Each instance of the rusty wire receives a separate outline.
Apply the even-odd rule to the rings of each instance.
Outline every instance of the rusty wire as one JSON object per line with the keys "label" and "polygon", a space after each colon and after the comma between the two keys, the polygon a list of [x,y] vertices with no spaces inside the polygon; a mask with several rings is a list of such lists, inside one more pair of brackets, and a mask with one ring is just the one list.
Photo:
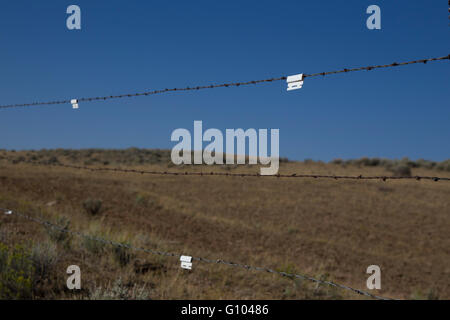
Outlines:
{"label": "rusty wire", "polygon": [[[260,271],[275,274],[292,279],[298,279],[310,281],[315,283],[339,288],[350,291],[354,293],[378,300],[394,300],[394,299],[383,297],[369,293],[369,292],[354,288],[331,281],[317,279],[307,275],[288,273],[264,267],[257,267],[245,264],[236,263],[220,259],[211,259],[199,257],[192,257],[192,260],[210,264],[220,264],[236,268],[239,268],[247,270]],[[12,210],[0,208],[0,211],[9,216],[18,216],[42,225],[47,228],[51,228],[60,232],[68,234],[109,245],[132,250],[139,251],[151,254],[163,256],[178,257],[178,258],[182,256],[182,254],[161,251],[131,246],[131,245],[97,237],[70,230],[66,227],[59,226],[41,218],[33,217],[29,215]]]}
{"label": "rusty wire", "polygon": [[[239,173],[217,172],[212,171],[208,172],[192,172],[186,171],[182,172],[170,171],[159,171],[136,169],[128,169],[105,167],[93,167],[78,165],[67,164],[56,162],[52,162],[25,160],[21,160],[21,162],[35,165],[60,167],[95,172],[116,172],[142,174],[153,175],[191,176],[215,176],[238,177],[251,177],[274,178],[302,178],[325,179],[331,179],[338,180],[342,179],[351,180],[380,180],[384,181],[389,180],[414,180],[418,181],[422,180],[441,181],[450,181],[450,178],[446,177],[430,176],[367,176],[359,175],[355,176],[343,175],[302,174],[298,173],[269,175],[262,175],[258,173]],[[3,159],[15,163],[16,159],[3,158]]]}
{"label": "rusty wire", "polygon": [[[137,93],[131,93],[116,95],[92,97],[75,98],[80,102],[103,101],[113,99],[126,98],[159,94],[164,93],[184,91],[188,91],[226,87],[235,87],[265,83],[286,80],[288,76],[280,76],[282,77],[277,77],[259,80],[240,82],[234,82],[219,84],[196,86],[181,88],[162,89]],[[435,61],[448,60],[450,59],[450,55],[441,57],[416,60],[398,63],[396,62],[390,64],[369,66],[354,68],[345,68],[341,70],[317,73],[309,74],[304,74],[304,78],[312,77],[351,72],[367,70],[368,71],[381,68],[395,67],[420,63],[425,63]],[[36,106],[49,105],[70,104],[72,99],[65,99],[63,100],[58,100],[42,102],[35,102],[19,104],[0,105],[0,109]]]}

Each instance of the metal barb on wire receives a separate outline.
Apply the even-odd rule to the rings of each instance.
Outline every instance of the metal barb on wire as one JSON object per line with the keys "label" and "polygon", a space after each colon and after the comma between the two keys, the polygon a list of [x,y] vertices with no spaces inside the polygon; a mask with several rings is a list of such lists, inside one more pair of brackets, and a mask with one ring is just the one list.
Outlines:
{"label": "metal barb on wire", "polygon": [[217,172],[190,172],[160,171],[153,171],[133,169],[109,168],[108,167],[98,168],[78,165],[74,165],[59,163],[48,163],[28,160],[24,160],[23,163],[27,163],[35,165],[60,167],[95,172],[117,172],[154,175],[171,175],[176,176],[180,175],[189,176],[215,176],[238,177],[254,177],[277,178],[306,178],[343,180],[380,180],[384,181],[391,180],[413,180],[418,181],[425,180],[429,180],[437,182],[440,181],[450,181],[450,178],[446,177],[428,176],[364,176],[360,175],[356,176],[340,175],[328,175],[306,174],[300,174],[296,173],[290,174],[264,175],[257,173],[239,173]]}
{"label": "metal barb on wire", "polygon": [[[279,81],[283,81],[287,79],[287,76],[281,76],[272,78],[241,82],[233,82],[221,84],[216,84],[181,88],[177,88],[157,90],[135,93],[129,93],[117,95],[78,98],[77,101],[86,102],[114,99],[153,95],[157,94],[180,91],[190,91],[204,89],[208,89],[226,87],[238,87],[248,85],[254,85],[264,83]],[[304,74],[303,78],[343,73],[366,70],[369,71],[375,69],[401,66],[421,63],[425,63],[433,61],[450,60],[450,55],[441,57],[422,59],[398,63],[396,62],[389,64],[368,66],[348,69],[348,68],[341,70],[309,74]],[[0,105],[0,109],[22,107],[48,105],[69,104],[72,99],[64,99],[66,100],[61,100],[41,102],[37,102],[18,104]]]}
{"label": "metal barb on wire", "polygon": [[[246,270],[261,271],[279,275],[284,277],[293,278],[310,281],[319,284],[331,286],[350,291],[357,294],[362,295],[379,300],[394,300],[394,299],[383,297],[369,293],[369,292],[357,289],[344,285],[339,284],[332,281],[321,280],[304,274],[296,274],[279,271],[264,267],[256,267],[244,264],[230,262],[220,259],[215,260],[199,257],[192,257],[192,260],[198,261],[211,264],[221,264],[237,268],[241,268]],[[73,235],[90,240],[96,241],[105,244],[143,252],[157,255],[175,257],[179,258],[184,255],[168,252],[160,251],[137,247],[122,243],[97,237],[90,236],[77,231],[72,231],[67,228],[64,228],[45,220],[7,209],[0,208],[0,211],[10,214],[13,213],[15,215],[40,224],[44,226],[49,227],[61,232]]]}
{"label": "metal barb on wire", "polygon": [[389,64],[381,65],[377,65],[362,67],[348,69],[348,68],[341,70],[334,71],[309,74],[304,75],[305,79],[307,77],[324,76],[334,74],[344,73],[351,72],[362,71],[367,70],[365,71],[370,71],[374,69],[394,67],[414,64],[421,63],[425,63],[433,61],[450,60],[450,55],[449,55],[441,57],[424,59],[410,61],[398,63],[396,62]]}

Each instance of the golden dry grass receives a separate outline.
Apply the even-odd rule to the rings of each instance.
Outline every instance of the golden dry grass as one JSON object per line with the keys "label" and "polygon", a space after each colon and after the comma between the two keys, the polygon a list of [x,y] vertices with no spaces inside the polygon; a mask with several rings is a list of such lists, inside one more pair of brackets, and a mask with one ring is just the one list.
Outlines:
{"label": "golden dry grass", "polygon": [[[393,298],[450,298],[450,239],[450,183],[427,181],[367,181],[204,176],[158,176],[87,171],[0,161],[0,206],[42,216],[53,221],[61,215],[71,220],[70,229],[130,243],[135,246],[272,268],[281,271],[307,274],[365,290],[367,265],[378,264],[382,271],[382,290],[372,293]],[[126,284],[144,286],[152,299],[358,299],[362,297],[347,292],[265,273],[231,268],[227,266],[195,262],[191,272],[180,269],[178,259],[135,253],[129,265],[121,268],[108,248],[101,254],[92,253],[80,239],[72,238],[69,247],[58,244],[59,263],[51,280],[36,293],[35,298],[87,298],[95,287],[110,285],[120,277]],[[17,243],[33,244],[50,241],[45,229],[38,225],[13,216],[1,216],[0,221],[0,240],[10,245]],[[304,173],[358,175],[389,175],[384,168],[343,166],[333,164],[288,162],[281,165],[280,173]],[[81,267],[84,291],[76,295],[64,289],[66,281],[65,267],[74,263]],[[89,198],[102,199],[103,209],[96,217],[84,212],[83,201]],[[149,170],[180,170],[163,163],[128,167]],[[439,172],[413,168],[413,175],[431,175],[450,176],[448,172]],[[197,166],[181,169],[192,171],[225,171],[222,167]],[[231,172],[257,172],[258,167],[242,165]],[[143,272],[139,271],[139,265],[147,266]]]}

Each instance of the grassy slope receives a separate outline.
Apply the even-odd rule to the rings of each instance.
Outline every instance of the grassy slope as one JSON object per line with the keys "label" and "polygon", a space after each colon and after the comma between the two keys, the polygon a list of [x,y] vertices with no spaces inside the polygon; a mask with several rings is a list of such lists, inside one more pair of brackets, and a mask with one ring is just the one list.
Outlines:
{"label": "grassy slope", "polygon": [[[450,298],[449,277],[450,183],[426,181],[343,181],[339,180],[218,177],[153,176],[118,173],[94,173],[54,167],[37,166],[0,160],[0,206],[44,216],[53,221],[62,216],[71,220],[70,228],[148,248],[268,267],[282,271],[303,273],[366,290],[366,267],[375,263],[382,268],[382,289],[376,294],[399,298]],[[74,238],[69,243],[57,243],[58,261],[47,282],[36,285],[35,298],[85,298],[91,296],[95,288],[111,286],[120,277],[125,285],[145,286],[150,298],[182,299],[245,299],[360,298],[345,292],[264,273],[236,269],[225,266],[196,263],[192,272],[181,271],[177,259],[135,253],[127,266],[121,266],[110,249],[104,247],[99,255],[90,244]],[[178,170],[167,165],[168,154],[157,152],[144,159],[102,153],[98,151],[89,154],[48,151],[44,158],[56,157],[61,161],[97,165],[101,162],[124,167],[164,170]],[[0,240],[11,246],[15,243],[24,243],[29,246],[53,241],[41,226],[11,216],[1,216],[0,221]],[[347,174],[351,175],[390,174],[382,167],[343,166],[335,164],[289,162],[281,165],[280,173]],[[65,289],[66,269],[71,263],[81,266],[84,291],[77,296]],[[91,217],[83,208],[83,201],[89,198],[101,199],[104,205],[100,214]],[[3,156],[39,159],[40,154],[32,152],[2,152]],[[412,174],[450,176],[450,173],[418,168]],[[244,166],[230,169],[234,172],[257,172],[257,167]],[[182,170],[209,171],[226,169],[196,166]],[[139,272],[137,265],[146,265],[144,272]]]}

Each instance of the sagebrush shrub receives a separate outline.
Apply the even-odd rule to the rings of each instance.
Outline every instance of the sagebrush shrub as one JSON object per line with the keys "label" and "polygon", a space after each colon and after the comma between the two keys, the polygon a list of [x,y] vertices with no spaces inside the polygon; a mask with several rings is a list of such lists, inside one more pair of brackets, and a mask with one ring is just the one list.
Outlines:
{"label": "sagebrush shrub", "polygon": [[445,160],[447,161],[440,162],[437,166],[436,168],[441,171],[446,171],[450,172],[450,160]]}
{"label": "sagebrush shrub", "polygon": [[148,197],[146,195],[142,194],[139,194],[136,196],[135,203],[137,206],[141,206],[143,207],[147,206],[148,202]]}
{"label": "sagebrush shrub", "polygon": [[393,174],[395,176],[402,176],[407,177],[411,176],[411,170],[409,166],[403,164],[399,164],[390,168],[390,170]]}
{"label": "sagebrush shrub", "polygon": [[123,284],[122,279],[120,278],[116,280],[111,288],[105,288],[99,287],[95,288],[95,290],[90,292],[89,298],[95,300],[145,300],[149,299],[149,293],[143,285],[143,287],[139,287],[135,284],[131,287]]}
{"label": "sagebrush shrub", "polygon": [[91,253],[95,255],[102,254],[105,248],[105,244],[99,241],[97,241],[93,239],[88,238],[84,238],[82,243],[84,248]]}
{"label": "sagebrush shrub", "polygon": [[88,199],[83,202],[83,207],[87,213],[88,213],[91,215],[97,215],[100,211],[102,207],[102,201],[97,199]]}
{"label": "sagebrush shrub", "polygon": [[[70,240],[70,234],[66,232],[59,230],[49,226],[45,226],[48,235],[51,240],[57,243],[63,244],[66,248],[69,244]],[[56,224],[57,225],[62,229],[68,231],[69,229],[70,224],[70,220],[65,217],[61,217],[57,219]]]}
{"label": "sagebrush shrub", "polygon": [[34,269],[34,273],[33,282],[36,283],[48,277],[55,268],[58,258],[57,250],[55,244],[45,243],[40,243],[32,248],[30,257],[33,264]]}

